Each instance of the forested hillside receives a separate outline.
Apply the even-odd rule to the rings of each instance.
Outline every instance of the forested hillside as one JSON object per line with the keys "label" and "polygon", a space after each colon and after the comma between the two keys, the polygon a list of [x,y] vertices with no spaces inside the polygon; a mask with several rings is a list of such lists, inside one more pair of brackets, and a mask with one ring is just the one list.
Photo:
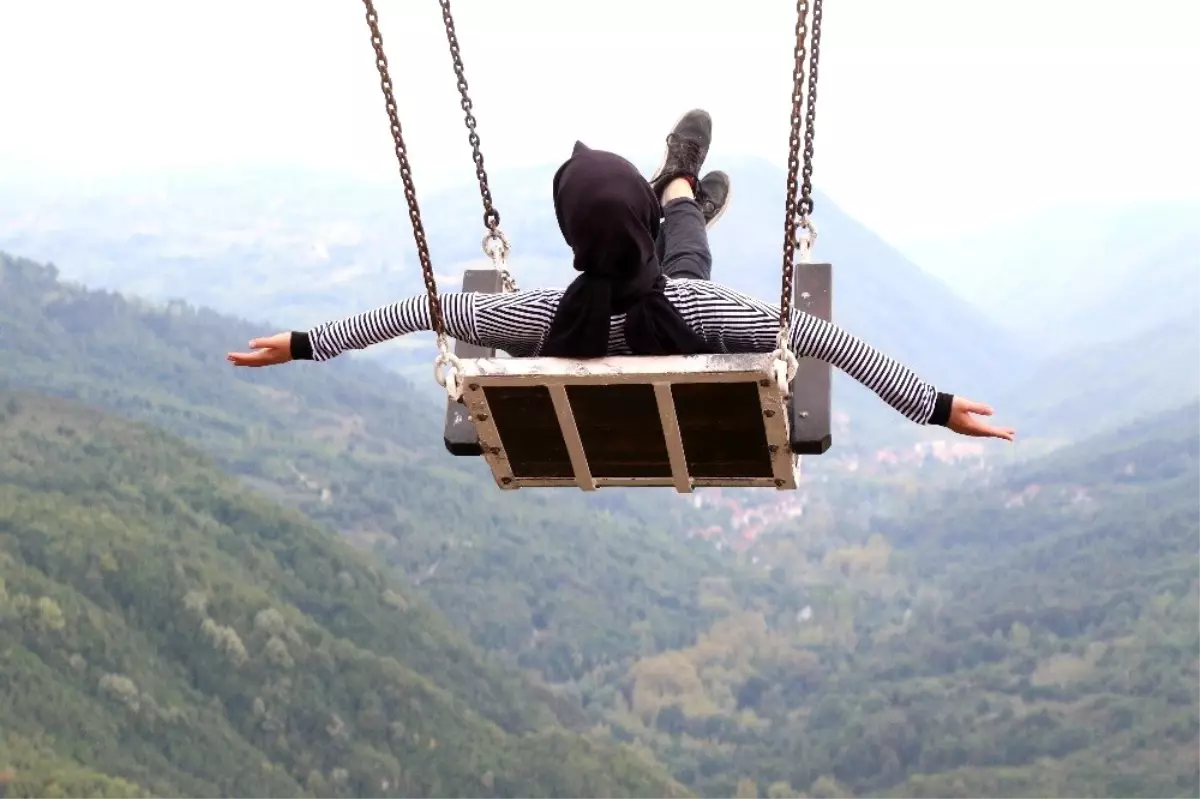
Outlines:
{"label": "forested hillside", "polygon": [[644,741],[667,759],[681,779],[707,795],[914,796],[1196,796],[1200,790],[1199,604],[1200,405],[1193,404],[1003,472],[977,474],[952,493],[925,489],[909,495],[907,512],[872,518],[835,510],[778,528],[747,555],[766,578],[749,601],[729,581],[706,583],[709,600],[726,608],[726,616],[690,646],[640,659],[630,667],[590,676],[583,686],[589,701],[605,706],[615,734]]}
{"label": "forested hillside", "polygon": [[[873,477],[822,470],[798,491],[800,513],[766,526],[743,552],[729,553],[683,533],[746,511],[712,504],[696,509],[669,491],[500,493],[481,465],[448,458],[439,447],[440,406],[411,395],[408,382],[354,361],[235,372],[220,357],[259,329],[179,302],[165,308],[64,284],[52,268],[8,257],[0,261],[0,382],[109,409],[187,438],[196,448],[80,407],[17,395],[1,453],[17,452],[0,481],[29,511],[0,523],[9,614],[0,629],[14,640],[0,675],[23,723],[0,747],[24,793],[187,792],[385,792],[463,795],[494,793],[652,795],[668,784],[653,765],[611,747],[611,737],[653,753],[688,790],[707,796],[1197,795],[1200,525],[1198,404],[1142,419],[1136,394],[1115,394],[1092,427],[1129,425],[1007,468],[998,457],[962,467],[950,492],[916,468]],[[1049,424],[1082,407],[1064,381],[1044,395]],[[488,661],[460,635],[537,671],[551,689]],[[229,775],[207,773],[177,749],[193,739],[196,759],[222,751]],[[247,653],[240,669],[217,669],[238,651],[224,630],[234,631]],[[174,707],[195,730],[144,717]],[[321,744],[330,728],[352,735],[347,749]],[[360,546],[357,553],[328,534],[334,530]]]}
{"label": "forested hillside", "polygon": [[300,517],[251,494],[217,471],[203,454],[168,435],[118,420],[79,405],[28,393],[0,391],[0,731],[0,783],[11,795],[112,795],[523,796],[660,795],[678,792],[662,769],[634,752],[557,728],[552,717],[489,668],[441,620],[365,557]]}
{"label": "forested hillside", "polygon": [[[548,675],[578,674],[598,660],[641,652],[647,631],[654,646],[674,646],[707,626],[716,616],[700,604],[697,579],[725,572],[727,559],[701,543],[682,540],[680,535],[699,515],[672,491],[618,491],[593,498],[565,492],[499,492],[484,464],[448,457],[441,444],[442,405],[413,395],[411,384],[374,366],[351,361],[322,364],[298,363],[276,370],[234,370],[222,356],[261,331],[245,322],[179,303],[162,308],[61,283],[52,268],[0,255],[0,386],[22,387],[84,401],[155,425],[199,444],[223,467],[256,488],[403,567],[451,620],[482,644],[503,650]],[[591,654],[581,651],[578,630],[606,644]]]}

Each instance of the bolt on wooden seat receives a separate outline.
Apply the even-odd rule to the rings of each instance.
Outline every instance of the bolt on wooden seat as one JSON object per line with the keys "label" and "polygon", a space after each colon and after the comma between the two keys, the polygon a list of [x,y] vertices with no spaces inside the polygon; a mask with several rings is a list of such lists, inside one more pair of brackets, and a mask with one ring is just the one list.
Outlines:
{"label": "bolt on wooden seat", "polygon": [[[793,454],[823,454],[830,446],[830,366],[824,362],[802,357],[787,400],[773,381],[771,354],[747,354],[655,357],[627,356],[582,360],[551,358],[496,358],[494,351],[457,341],[454,353],[462,360],[463,400],[448,403],[445,442],[451,454],[486,457],[501,488],[577,486],[585,490],[606,486],[673,486],[681,493],[708,486],[795,488]],[[827,320],[831,314],[831,265],[800,264],[796,273],[796,307]],[[502,279],[495,270],[467,270],[463,282],[463,291],[500,292]]]}

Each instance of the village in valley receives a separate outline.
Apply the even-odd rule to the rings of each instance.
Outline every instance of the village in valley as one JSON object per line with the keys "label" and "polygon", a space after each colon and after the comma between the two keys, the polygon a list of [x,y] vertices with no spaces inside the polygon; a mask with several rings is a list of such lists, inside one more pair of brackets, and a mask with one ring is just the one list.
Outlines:
{"label": "village in valley", "polygon": [[[959,469],[980,470],[987,468],[986,449],[980,441],[938,439],[916,442],[906,446],[885,447],[865,454],[854,453],[840,454],[834,450],[820,457],[824,468],[820,476],[805,475],[803,459],[798,467],[800,482],[797,491],[751,491],[711,488],[695,491],[690,500],[694,507],[725,511],[711,514],[712,523],[692,528],[687,535],[709,541],[719,549],[748,550],[763,532],[777,524],[802,517],[809,497],[808,488],[816,482],[829,480],[832,474],[854,474],[860,477],[885,476],[904,470],[910,471],[939,466],[952,466]],[[851,420],[845,413],[834,415],[835,434],[848,432]]]}

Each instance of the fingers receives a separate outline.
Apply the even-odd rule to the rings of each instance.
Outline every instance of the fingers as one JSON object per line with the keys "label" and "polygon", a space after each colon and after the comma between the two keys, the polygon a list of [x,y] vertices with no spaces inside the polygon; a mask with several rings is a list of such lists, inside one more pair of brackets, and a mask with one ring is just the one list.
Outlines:
{"label": "fingers", "polygon": [[964,435],[975,437],[988,437],[997,438],[1009,441],[1014,441],[1016,432],[1014,428],[993,426],[986,423],[979,418],[993,415],[994,411],[991,407],[983,403],[961,397],[955,397],[951,413],[952,422],[949,426],[954,431]]}
{"label": "fingers", "polygon": [[286,333],[278,333],[267,337],[252,339],[249,343],[250,349],[264,349],[273,348],[280,349],[290,347],[290,336]]}
{"label": "fingers", "polygon": [[227,360],[238,366],[257,367],[281,363],[289,359],[286,354],[276,349],[264,348],[249,352],[232,352],[227,354]]}
{"label": "fingers", "polygon": [[988,405],[976,401],[961,397],[955,397],[956,401],[961,400],[961,409],[967,412],[985,416],[990,416],[994,414],[994,410]]}
{"label": "fingers", "polygon": [[1015,429],[1011,428],[1001,428],[989,426],[985,428],[989,437],[1000,438],[1011,442],[1015,440]]}
{"label": "fingers", "polygon": [[258,350],[254,352],[234,353],[227,353],[227,360],[238,366],[254,367],[267,365],[276,362],[270,359],[271,354],[271,350]]}
{"label": "fingers", "polygon": [[1014,441],[1016,431],[1012,428],[991,426],[973,419],[968,428],[968,434],[978,437],[989,437],[998,438],[1010,441]]}
{"label": "fingers", "polygon": [[[980,435],[1012,441],[1015,439],[1015,429],[1006,427],[1000,427],[989,425],[975,419],[971,419],[971,425],[980,431]],[[971,401],[968,411],[981,416],[990,416],[995,412],[991,407],[981,403]]]}
{"label": "fingers", "polygon": [[259,367],[283,363],[291,359],[290,346],[290,333],[279,333],[267,337],[251,339],[248,344],[252,351],[248,352],[233,352],[227,353],[226,359],[237,366],[252,367]]}

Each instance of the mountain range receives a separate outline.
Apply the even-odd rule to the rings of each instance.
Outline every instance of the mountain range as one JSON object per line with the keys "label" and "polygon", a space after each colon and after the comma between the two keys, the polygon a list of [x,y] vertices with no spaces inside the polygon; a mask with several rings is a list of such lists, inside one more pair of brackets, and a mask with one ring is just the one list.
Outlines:
{"label": "mountain range", "polygon": [[1200,314],[1200,202],[1183,201],[1073,207],[1042,213],[1018,222],[1000,226],[986,226],[972,234],[913,245],[909,251],[987,315],[1046,354],[1058,355],[1083,346],[1128,340],[1162,324],[1195,321]]}
{"label": "mountain range", "polygon": [[1015,334],[1025,349],[1038,356],[1032,369],[996,394],[995,405],[1010,409],[1026,433],[1063,437],[1093,434],[1132,419],[1131,408],[1150,413],[1175,407],[1200,393],[1200,226],[1200,203],[1181,201],[1109,207],[1076,207],[972,235],[914,248],[984,314]]}
{"label": "mountain range", "polygon": [[[383,297],[420,291],[396,187],[272,175],[150,186],[136,194],[36,201],[0,193],[0,245],[60,262],[58,267],[0,253],[0,792],[16,795],[705,795],[709,796],[1198,795],[1196,653],[1200,325],[1181,302],[1107,337],[1091,327],[1104,303],[1080,311],[1062,347],[1035,347],[1040,317],[1018,325],[986,313],[818,196],[818,256],[835,262],[835,319],[949,387],[990,401],[1031,440],[942,469],[931,463],[858,473],[852,467],[885,443],[950,435],[906,427],[858,387],[838,382],[835,397],[852,430],[788,498],[773,492],[497,492],[482,463],[446,457],[438,435],[444,399],[386,367],[427,370],[427,352],[393,344],[377,355],[267,370],[232,370],[222,354],[257,333],[369,308]],[[778,292],[782,174],[763,163],[731,161],[738,199],[712,234],[719,279],[765,297]],[[549,170],[494,176],[521,284],[564,283],[564,258],[545,193]],[[440,275],[478,260],[477,196],[468,189],[422,198]],[[1149,228],[1142,240],[1183,294],[1187,253]],[[1105,279],[1115,291],[1151,268],[1131,255]]]}
{"label": "mountain range", "polygon": [[211,340],[246,323],[181,306],[155,307],[63,284],[44,266],[7,258],[0,271],[0,359],[7,388],[0,400],[0,573],[5,779],[29,796],[55,788],[83,795],[229,795],[499,797],[627,795],[782,798],[1041,797],[1045,795],[1187,797],[1197,788],[1191,760],[1200,687],[1190,666],[1200,608],[1196,586],[1196,405],[1178,408],[1009,468],[974,468],[954,487],[853,479],[805,483],[800,515],[774,522],[744,554],[719,553],[682,527],[725,511],[670,511],[653,497],[483,492],[488,477],[449,461],[410,428],[425,412],[377,365],[348,363],[257,374],[221,371]]}

